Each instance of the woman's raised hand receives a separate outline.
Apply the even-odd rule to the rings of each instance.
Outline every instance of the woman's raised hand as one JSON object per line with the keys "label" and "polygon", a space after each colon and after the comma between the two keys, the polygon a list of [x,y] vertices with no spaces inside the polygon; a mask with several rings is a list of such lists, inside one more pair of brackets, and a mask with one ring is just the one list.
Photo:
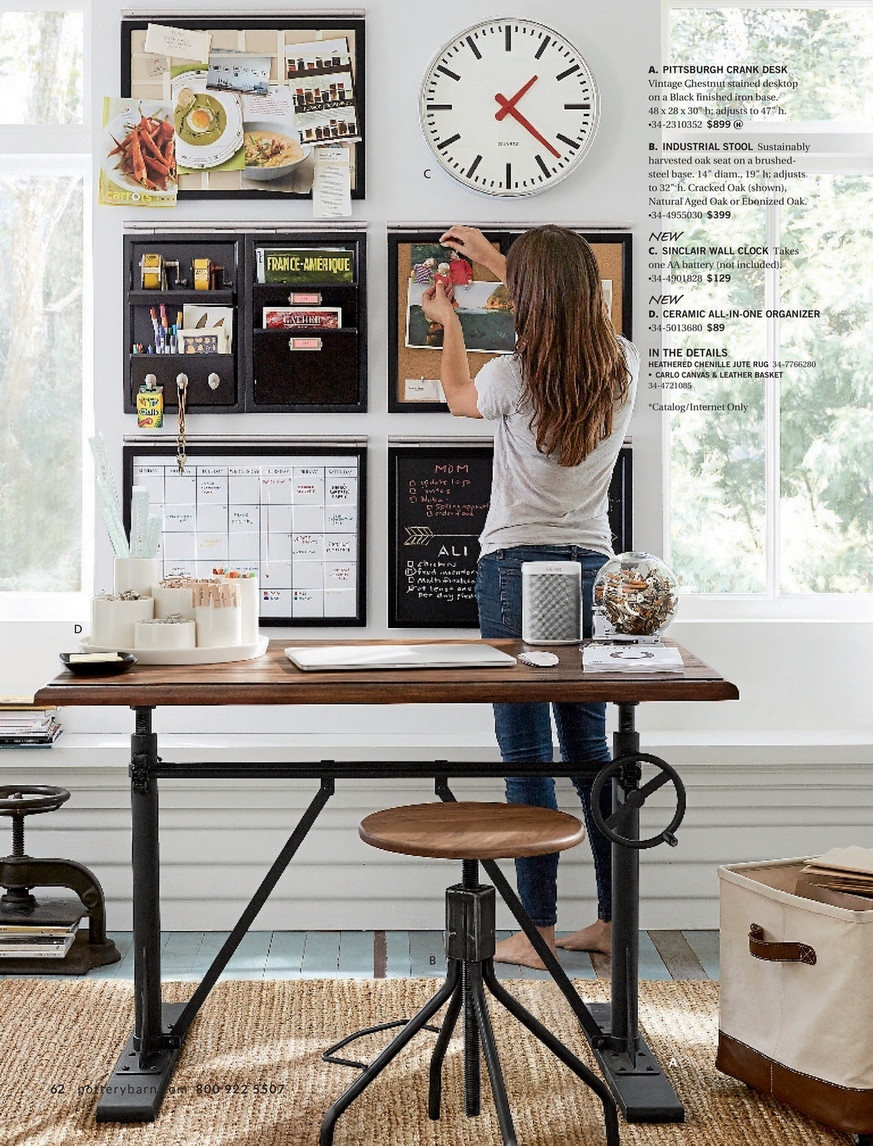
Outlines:
{"label": "woman's raised hand", "polygon": [[478,263],[486,267],[504,281],[505,271],[505,258],[477,228],[464,225],[452,225],[440,238],[439,242],[443,245],[457,251],[470,261]]}
{"label": "woman's raised hand", "polygon": [[438,323],[444,326],[450,321],[455,313],[452,303],[453,291],[451,287],[446,290],[441,282],[435,282],[422,293],[422,308],[429,321]]}

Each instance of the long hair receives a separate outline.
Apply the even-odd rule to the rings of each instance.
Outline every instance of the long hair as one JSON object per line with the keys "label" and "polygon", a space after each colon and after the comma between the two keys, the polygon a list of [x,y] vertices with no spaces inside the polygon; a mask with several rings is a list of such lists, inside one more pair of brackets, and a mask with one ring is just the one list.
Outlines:
{"label": "long hair", "polygon": [[506,285],[515,305],[516,353],[520,360],[526,395],[532,408],[531,427],[539,450],[548,455],[557,454],[558,465],[578,466],[612,430],[614,408],[626,400],[630,380],[625,357],[603,305],[600,275],[591,246],[579,235],[562,227],[547,225],[524,232],[512,243],[506,258]]}

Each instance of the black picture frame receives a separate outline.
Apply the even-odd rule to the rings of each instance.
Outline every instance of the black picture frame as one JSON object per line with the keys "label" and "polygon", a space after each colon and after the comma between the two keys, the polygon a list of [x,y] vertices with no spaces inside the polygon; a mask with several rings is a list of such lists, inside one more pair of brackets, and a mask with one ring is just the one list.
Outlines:
{"label": "black picture frame", "polygon": [[[238,31],[265,29],[314,31],[353,30],[355,34],[354,64],[355,102],[362,141],[353,145],[354,186],[351,191],[351,199],[364,199],[366,188],[365,157],[366,127],[365,20],[362,15],[344,17],[330,15],[312,16],[283,15],[246,17],[242,14],[235,15],[183,16],[149,13],[148,18],[132,13],[121,17],[121,96],[132,97],[132,36],[134,32],[146,30],[149,23],[162,23],[187,29],[209,31],[231,30]],[[289,200],[312,199],[312,192],[287,192],[270,190],[268,183],[264,189],[178,189],[178,199],[284,199]]]}
{"label": "black picture frame", "polygon": [[[367,445],[360,441],[339,441],[331,446],[302,439],[240,441],[213,439],[208,444],[191,442],[186,445],[188,464],[196,467],[197,463],[219,467],[225,458],[244,463],[246,459],[264,458],[275,459],[277,465],[293,465],[296,459],[330,458],[347,459],[355,466],[357,483],[355,509],[354,544],[355,584],[347,599],[354,606],[340,615],[295,615],[292,608],[285,612],[264,611],[264,591],[272,589],[260,577],[263,554],[271,536],[279,536],[261,512],[264,500],[258,502],[257,529],[259,536],[258,572],[261,595],[260,626],[316,627],[366,626],[367,580],[366,510],[367,502]],[[122,454],[122,506],[125,529],[130,530],[131,492],[141,467],[155,458],[165,471],[170,472],[176,467],[176,444],[165,441],[154,442],[139,438],[124,443]],[[210,557],[213,564],[234,567],[234,558],[228,555]],[[281,586],[281,593],[289,593],[289,602],[300,588],[292,582],[288,587]],[[169,533],[165,521],[161,542]],[[194,575],[210,575],[199,568]],[[325,522],[324,536],[330,536]],[[282,529],[282,536],[294,531]],[[246,567],[251,562],[238,562]]]}
{"label": "black picture frame", "polygon": [[[478,628],[478,615],[473,590],[479,551],[478,537],[484,525],[490,496],[493,445],[490,440],[444,440],[415,443],[388,443],[389,489],[388,625],[400,628]],[[619,553],[633,549],[633,446],[627,442],[619,451],[609,487],[608,510],[614,552]],[[439,489],[422,494],[420,484],[411,502],[410,483],[430,474],[435,467],[440,467]],[[445,517],[439,507],[445,504],[449,479],[464,477],[470,486],[455,485],[454,513]],[[440,530],[439,523],[455,521],[456,527]],[[472,494],[464,506],[464,493]]]}
{"label": "black picture frame", "polygon": [[[388,227],[388,412],[447,413],[449,407],[442,401],[409,401],[400,398],[401,364],[408,352],[405,346],[405,329],[400,323],[401,298],[406,299],[402,292],[408,279],[401,269],[401,248],[411,244],[436,244],[440,235],[449,228],[450,224],[422,227],[414,225]],[[619,333],[632,340],[632,270],[633,236],[629,230],[597,230],[572,228],[595,247],[606,246],[612,248],[621,278],[619,288],[621,321]],[[526,228],[506,226],[483,225],[482,232],[505,254],[513,242]],[[438,376],[439,355],[433,351],[422,351],[427,355],[432,355]],[[470,354],[471,369],[477,369],[477,355]],[[482,356],[482,363],[488,360]]]}

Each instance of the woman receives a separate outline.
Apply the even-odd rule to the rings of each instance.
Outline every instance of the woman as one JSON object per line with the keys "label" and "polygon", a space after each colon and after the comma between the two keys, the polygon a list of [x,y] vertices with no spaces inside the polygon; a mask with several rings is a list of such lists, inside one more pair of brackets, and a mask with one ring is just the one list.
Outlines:
{"label": "woman", "polygon": [[[606,499],[612,470],[632,412],[639,367],[637,348],[615,334],[604,307],[599,271],[590,246],[577,233],[551,225],[531,229],[514,241],[505,259],[475,227],[453,226],[439,242],[492,271],[506,286],[515,306],[516,352],[489,361],[471,382],[462,328],[451,301],[451,289],[436,283],[423,293],[425,316],[445,327],[440,380],[453,415],[495,420],[493,479],[490,507],[482,536],[476,593],[483,638],[521,637],[521,564],[526,561],[577,560],[581,566],[583,591],[583,632],[590,637],[592,587],[595,574],[612,554]],[[580,776],[572,781],[580,798],[594,860],[598,894],[598,921],[555,942],[558,854],[516,860],[519,895],[530,917],[553,952],[557,946],[610,953],[611,885],[610,845],[597,829],[589,810],[593,776],[610,757],[605,737],[605,704],[562,703],[552,705],[563,760],[580,763]],[[552,762],[552,734],[548,703],[494,704],[495,726],[502,759],[507,762]],[[507,801],[556,808],[553,778],[530,777],[506,779]],[[498,944],[495,960],[539,967],[543,964],[522,932]]]}

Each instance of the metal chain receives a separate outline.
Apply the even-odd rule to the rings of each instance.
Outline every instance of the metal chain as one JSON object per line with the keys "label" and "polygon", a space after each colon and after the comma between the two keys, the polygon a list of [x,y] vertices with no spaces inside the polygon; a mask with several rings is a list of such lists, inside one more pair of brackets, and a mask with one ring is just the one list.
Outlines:
{"label": "metal chain", "polygon": [[188,379],[187,374],[181,373],[176,378],[178,394],[178,431],[176,439],[178,472],[183,474],[187,460],[186,453],[186,436],[185,413]]}

